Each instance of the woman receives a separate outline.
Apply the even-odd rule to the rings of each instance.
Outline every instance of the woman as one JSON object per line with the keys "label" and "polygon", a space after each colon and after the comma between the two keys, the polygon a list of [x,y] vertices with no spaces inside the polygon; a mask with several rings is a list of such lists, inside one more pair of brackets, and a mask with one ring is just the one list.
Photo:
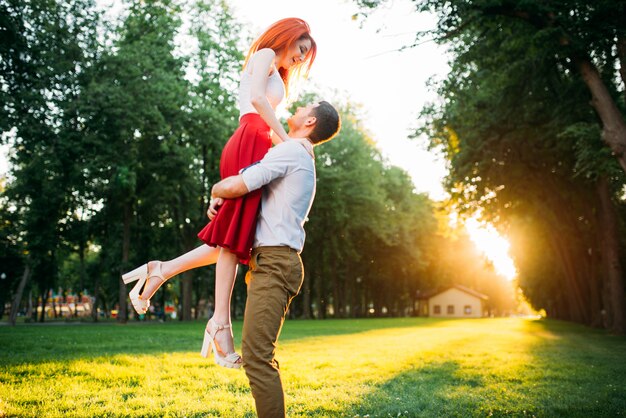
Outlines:
{"label": "woman", "polygon": [[[237,174],[241,169],[262,159],[272,145],[291,139],[275,115],[276,108],[288,93],[290,84],[301,75],[303,69],[307,74],[316,56],[316,46],[307,23],[299,18],[287,18],[274,23],[252,44],[245,61],[239,87],[240,125],[224,147],[220,162],[220,174],[222,178]],[[261,189],[240,198],[227,200],[219,210],[217,216],[197,235],[205,244],[175,259],[163,262],[151,261],[124,275],[124,283],[138,282],[128,295],[137,313],[145,313],[149,306],[149,300],[165,281],[182,272],[198,267],[216,263],[215,312],[207,324],[201,354],[206,357],[213,350],[216,363],[224,367],[241,368],[241,358],[234,350],[230,316],[230,301],[237,269],[238,260],[247,264],[254,236],[261,195]],[[309,147],[310,143],[303,139],[296,139]]]}

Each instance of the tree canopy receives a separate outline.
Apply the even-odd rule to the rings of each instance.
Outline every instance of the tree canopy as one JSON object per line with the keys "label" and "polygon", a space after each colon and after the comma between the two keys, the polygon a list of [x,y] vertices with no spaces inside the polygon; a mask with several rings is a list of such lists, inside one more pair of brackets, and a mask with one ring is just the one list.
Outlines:
{"label": "tree canopy", "polygon": [[[624,333],[624,289],[622,271],[624,229],[621,221],[624,204],[620,195],[624,185],[624,146],[626,142],[625,106],[626,40],[626,2],[581,0],[532,2],[514,0],[456,1],[424,0],[415,2],[416,12],[434,12],[438,18],[436,29],[426,35],[449,47],[451,72],[436,88],[443,101],[423,109],[423,129],[432,147],[442,151],[450,165],[446,186],[451,195],[451,206],[462,213],[479,213],[512,238],[514,257],[520,273],[519,284],[535,307],[545,309],[550,316],[609,328],[618,333]],[[359,2],[366,7],[375,7],[383,2]]]}

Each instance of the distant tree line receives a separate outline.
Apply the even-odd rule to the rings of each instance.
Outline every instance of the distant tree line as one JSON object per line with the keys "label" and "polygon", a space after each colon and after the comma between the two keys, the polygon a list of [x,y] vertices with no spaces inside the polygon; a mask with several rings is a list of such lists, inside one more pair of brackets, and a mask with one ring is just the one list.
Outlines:
{"label": "distant tree line", "polygon": [[[44,304],[53,288],[72,289],[95,296],[95,306],[108,313],[116,307],[120,322],[129,319],[127,288],[120,280],[121,273],[149,260],[171,258],[200,244],[195,235],[207,221],[205,213],[210,186],[219,180],[219,157],[223,146],[237,125],[236,87],[247,42],[224,0],[177,1],[125,1],[119,21],[108,21],[92,0],[0,0],[0,127],[2,143],[10,147],[10,173],[2,181],[0,199],[0,315],[10,315],[12,321],[30,300]],[[504,284],[464,237],[453,239],[442,234],[438,207],[423,194],[416,194],[407,173],[387,163],[363,128],[354,104],[339,102],[344,124],[339,138],[317,149],[317,196],[307,224],[307,241],[303,255],[306,271],[302,297],[296,299],[291,315],[306,318],[413,315],[419,293],[443,285],[461,282],[491,296],[493,312],[504,312],[512,306]],[[214,279],[212,268],[189,272],[163,286],[152,299],[163,306],[167,300],[177,307],[180,319],[189,321],[201,302],[212,298]],[[240,278],[236,285],[232,313],[240,315],[245,304],[245,283]],[[12,312],[3,312],[6,302],[11,302]],[[301,102],[315,98],[313,93],[301,97]],[[44,308],[36,320],[45,320]]]}

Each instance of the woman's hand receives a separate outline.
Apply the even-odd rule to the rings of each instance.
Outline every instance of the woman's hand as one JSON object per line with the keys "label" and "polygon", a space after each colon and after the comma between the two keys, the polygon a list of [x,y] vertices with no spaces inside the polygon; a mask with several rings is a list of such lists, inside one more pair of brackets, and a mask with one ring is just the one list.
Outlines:
{"label": "woman's hand", "polygon": [[212,221],[217,214],[217,211],[222,204],[224,203],[224,199],[222,198],[216,197],[218,198],[212,198],[210,202],[209,209],[208,207],[207,214],[208,218]]}
{"label": "woman's hand", "polygon": [[314,158],[314,154],[313,147],[312,143],[307,139],[305,138],[291,138],[291,140],[293,140],[301,144],[306,150],[312,158]]}

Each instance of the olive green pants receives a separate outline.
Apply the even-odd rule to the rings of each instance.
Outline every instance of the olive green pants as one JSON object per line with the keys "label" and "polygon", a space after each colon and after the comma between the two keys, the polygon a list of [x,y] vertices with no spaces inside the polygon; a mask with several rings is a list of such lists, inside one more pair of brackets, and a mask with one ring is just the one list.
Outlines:
{"label": "olive green pants", "polygon": [[284,393],[279,371],[279,364],[275,357],[277,342],[285,317],[292,299],[298,294],[303,281],[303,269],[300,256],[296,251],[288,247],[259,247],[253,249],[249,265],[250,267],[246,280],[248,288],[242,335],[242,350],[243,366],[250,383],[251,391],[255,401],[257,413],[260,418],[285,417]]}

